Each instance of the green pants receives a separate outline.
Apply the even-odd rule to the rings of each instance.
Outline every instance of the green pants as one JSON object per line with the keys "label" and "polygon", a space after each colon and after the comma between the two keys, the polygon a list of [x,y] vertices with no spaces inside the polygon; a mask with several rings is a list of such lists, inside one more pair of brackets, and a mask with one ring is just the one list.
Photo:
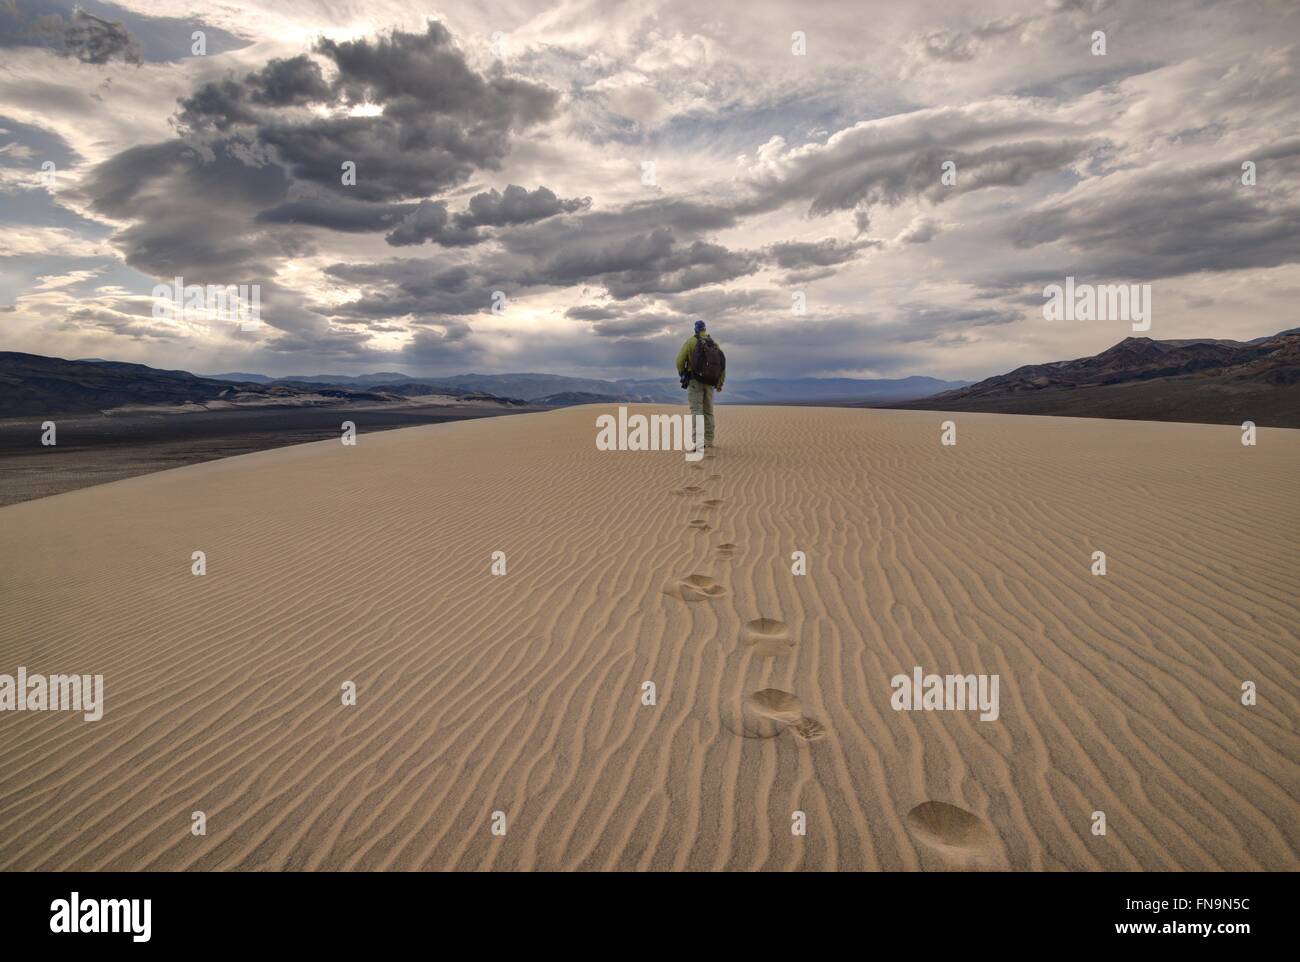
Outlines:
{"label": "green pants", "polygon": [[[692,378],[688,388],[687,395],[691,416],[703,415],[704,421],[704,442],[706,446],[713,446],[715,438],[715,427],[713,397],[715,388]],[[695,426],[693,421],[691,430],[694,431]]]}

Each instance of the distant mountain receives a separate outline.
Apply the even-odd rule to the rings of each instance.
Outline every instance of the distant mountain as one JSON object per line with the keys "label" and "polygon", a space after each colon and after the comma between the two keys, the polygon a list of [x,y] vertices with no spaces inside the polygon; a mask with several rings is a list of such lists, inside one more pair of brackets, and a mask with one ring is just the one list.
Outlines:
{"label": "distant mountain", "polygon": [[[463,401],[494,402],[509,406],[564,406],[583,403],[684,403],[685,394],[676,378],[606,380],[534,373],[506,374],[464,374],[428,379],[392,372],[357,375],[319,375],[272,378],[258,373],[236,372],[207,376],[110,361],[76,361],[0,351],[0,416],[24,416],[102,411],[129,405],[181,406],[200,405],[214,409],[250,405],[302,405],[357,402],[386,403],[439,394]],[[732,381],[718,399],[721,403],[820,403],[905,400],[963,384],[922,377],[895,379],[762,378]]]}
{"label": "distant mountain", "polygon": [[427,383],[420,381],[410,381],[397,384],[377,384],[370,386],[367,390],[378,394],[401,397],[415,397],[442,396],[453,397],[461,401],[492,401],[513,406],[522,406],[532,403],[521,399],[501,397],[487,392],[478,392],[462,387]]}
{"label": "distant mountain", "polygon": [[[1156,340],[1131,336],[1096,356],[1022,367],[974,384],[916,376],[894,379],[818,378],[733,378],[718,399],[722,403],[818,404],[1228,423],[1252,420],[1259,424],[1300,427],[1300,328],[1246,342],[1218,339]],[[217,410],[253,406],[309,406],[356,403],[408,405],[413,397],[438,396],[510,406],[563,406],[586,403],[683,403],[685,395],[675,378],[604,380],[535,373],[454,375],[427,379],[393,372],[358,375],[319,375],[276,378],[242,371],[209,377],[112,361],[77,361],[0,351],[0,418],[103,411],[130,405]]]}
{"label": "distant mountain", "polygon": [[355,376],[341,375],[301,375],[280,377],[271,380],[284,383],[304,382],[362,386],[367,387],[380,384],[389,384],[417,380],[405,374],[394,372],[382,372]]}
{"label": "distant mountain", "polygon": [[1285,330],[1274,335],[1270,335],[1253,339],[1247,342],[1249,344],[1257,344],[1271,339],[1275,337],[1279,337],[1292,334],[1300,334],[1300,327]]}
{"label": "distant mountain", "polygon": [[535,401],[543,397],[556,394],[574,392],[621,395],[620,390],[611,390],[612,382],[596,379],[578,378],[546,374],[522,373],[489,375],[469,374],[438,378],[437,383]]}
{"label": "distant mountain", "polygon": [[[417,379],[406,375],[370,374],[356,376],[324,375],[261,379],[259,383],[298,385],[306,384],[407,392],[406,385],[427,385],[438,393],[457,395],[470,391],[542,404],[600,403],[683,403],[685,395],[676,377],[608,380],[535,373],[503,374],[470,374]],[[798,403],[907,400],[966,385],[967,381],[945,381],[927,377],[914,376],[896,379],[809,378],[756,378],[731,380],[718,398],[719,403]],[[254,381],[255,376],[230,374],[221,377]],[[592,398],[582,403],[571,399],[580,395]]]}
{"label": "distant mountain", "polygon": [[1247,419],[1261,425],[1300,427],[1300,330],[1245,342],[1207,339],[1161,340],[1131,336],[1096,356],[1022,367],[957,390],[946,391],[926,398],[887,406],[929,410],[989,412],[1238,424]]}
{"label": "distant mountain", "polygon": [[537,399],[536,403],[554,407],[570,406],[599,403],[605,404],[614,403],[627,403],[626,399],[618,396],[598,394],[586,392],[563,392]]}
{"label": "distant mountain", "polygon": [[231,373],[213,374],[203,374],[198,376],[206,379],[228,381],[244,383],[269,383],[275,379],[261,374],[237,372],[229,372]]}
{"label": "distant mountain", "polygon": [[759,403],[792,403],[860,401],[898,401],[918,398],[970,384],[966,381],[946,381],[924,376],[911,376],[897,379],[811,378],[779,379],[764,378],[743,380],[726,386],[720,401]]}
{"label": "distant mountain", "polygon": [[449,395],[460,401],[483,401],[519,407],[524,402],[454,387],[440,388],[405,381],[381,390],[358,378],[350,387],[299,380],[268,380],[258,375],[236,374],[229,380],[201,377],[182,371],[166,371],[138,364],[103,361],[75,361],[14,352],[0,352],[0,417],[25,417],[100,412],[131,406],[147,406],[161,410],[190,409],[221,410],[235,408],[289,406],[300,407],[346,404],[407,404],[408,398],[426,395]]}
{"label": "distant mountain", "polygon": [[103,361],[74,361],[13,352],[0,352],[0,412],[11,417],[94,411],[131,404],[178,404],[214,401],[232,392],[232,384],[198,377],[187,372],[160,370],[137,364]]}

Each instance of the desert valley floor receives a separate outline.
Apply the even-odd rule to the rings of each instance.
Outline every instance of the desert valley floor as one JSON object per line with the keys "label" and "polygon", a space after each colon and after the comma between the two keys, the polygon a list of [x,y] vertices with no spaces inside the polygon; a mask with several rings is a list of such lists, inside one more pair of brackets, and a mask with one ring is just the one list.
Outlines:
{"label": "desert valley floor", "polygon": [[[0,672],[103,674],[105,715],[93,723],[72,712],[0,711],[0,869],[1300,869],[1300,431],[1264,428],[1249,448],[1237,427],[903,411],[751,407],[719,409],[719,450],[695,465],[678,453],[597,451],[595,417],[610,409],[593,406],[360,435],[356,447],[326,441],[209,462],[0,508]],[[893,711],[891,676],[924,672],[998,674],[1001,712],[994,722],[969,711]],[[940,445],[941,421],[956,421],[957,445]],[[792,574],[792,552],[806,553],[807,575]],[[193,552],[206,553],[206,575],[191,574]],[[1255,683],[1258,704],[1242,705],[1243,682]],[[1093,551],[1105,551],[1107,574],[1093,575]],[[1105,812],[1106,835],[1093,834],[1094,812]]]}

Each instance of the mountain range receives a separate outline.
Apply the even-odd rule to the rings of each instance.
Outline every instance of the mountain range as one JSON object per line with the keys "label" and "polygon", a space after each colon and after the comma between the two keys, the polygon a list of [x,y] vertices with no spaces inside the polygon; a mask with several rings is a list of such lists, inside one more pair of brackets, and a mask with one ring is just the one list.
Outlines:
{"label": "mountain range", "polygon": [[[412,398],[439,397],[512,406],[562,406],[586,403],[682,403],[685,395],[676,379],[604,380],[545,374],[465,374],[433,379],[388,372],[352,376],[323,374],[275,378],[247,371],[202,375],[105,360],[71,360],[0,351],[0,417],[85,413],[141,406],[218,410],[232,407],[410,403]],[[728,401],[757,403],[866,401],[882,403],[921,397],[968,383],[921,377],[894,379],[757,379],[728,386],[725,396]]]}
{"label": "mountain range", "polygon": [[1129,337],[1096,356],[1020,367],[1008,373],[922,399],[886,405],[916,409],[1238,424],[1249,419],[1259,425],[1300,427],[1300,328],[1248,341],[1213,339],[1156,340],[1144,337]]}
{"label": "mountain range", "polygon": [[[286,385],[309,383],[349,389],[394,390],[403,385],[423,385],[444,394],[470,391],[550,405],[603,402],[679,403],[685,396],[675,378],[602,380],[536,373],[500,374],[466,374],[437,378],[418,378],[391,372],[351,376],[327,374],[273,378],[264,375],[232,372],[204,376],[217,380]],[[718,403],[758,403],[864,401],[882,402],[918,398],[971,383],[967,381],[950,381],[915,376],[895,379],[813,378],[759,378],[734,381],[718,397]]]}
{"label": "mountain range", "polygon": [[[1300,328],[1248,341],[1217,339],[1158,340],[1133,336],[1094,356],[1027,366],[974,383],[922,377],[891,379],[815,378],[736,378],[717,400],[729,403],[812,404],[1222,423],[1251,420],[1261,425],[1300,427]],[[425,399],[437,404],[472,402],[502,407],[552,407],[588,403],[681,403],[685,395],[673,378],[607,380],[535,373],[458,375],[423,379],[392,371],[358,375],[319,374],[276,378],[256,373],[234,372],[204,376],[106,360],[71,360],[0,351],[0,417],[38,416],[123,409],[211,410],[345,405],[398,406]]]}

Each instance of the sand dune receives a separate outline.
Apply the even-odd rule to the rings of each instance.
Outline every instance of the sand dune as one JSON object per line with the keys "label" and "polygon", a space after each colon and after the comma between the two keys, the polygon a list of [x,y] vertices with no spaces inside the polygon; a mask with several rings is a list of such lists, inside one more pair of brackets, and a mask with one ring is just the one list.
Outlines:
{"label": "sand dune", "polygon": [[[327,441],[198,465],[0,508],[0,671],[103,673],[106,714],[96,723],[70,712],[0,712],[0,869],[1285,869],[1300,868],[1300,600],[1300,432],[1264,429],[1251,449],[1232,427],[898,411],[749,407],[721,411],[718,453],[692,466],[677,453],[597,451],[594,406],[362,435],[355,449]],[[913,671],[998,674],[1000,717],[982,722],[974,711],[894,711],[890,677]],[[940,446],[939,422],[957,420],[958,445]],[[1258,684],[1258,705],[1241,705],[1242,681]],[[1090,573],[1092,551],[1106,551],[1108,574]],[[191,575],[193,551],[206,551],[207,575]],[[791,574],[793,551],[807,552],[807,575]],[[192,812],[206,813],[207,835],[191,834]],[[807,836],[791,834],[794,812],[806,813]],[[340,703],[346,681],[356,682],[357,706]],[[1092,835],[1093,812],[1105,812],[1107,835]],[[506,553],[506,575],[490,572],[496,551]],[[491,833],[495,811],[505,812],[506,835]]]}

